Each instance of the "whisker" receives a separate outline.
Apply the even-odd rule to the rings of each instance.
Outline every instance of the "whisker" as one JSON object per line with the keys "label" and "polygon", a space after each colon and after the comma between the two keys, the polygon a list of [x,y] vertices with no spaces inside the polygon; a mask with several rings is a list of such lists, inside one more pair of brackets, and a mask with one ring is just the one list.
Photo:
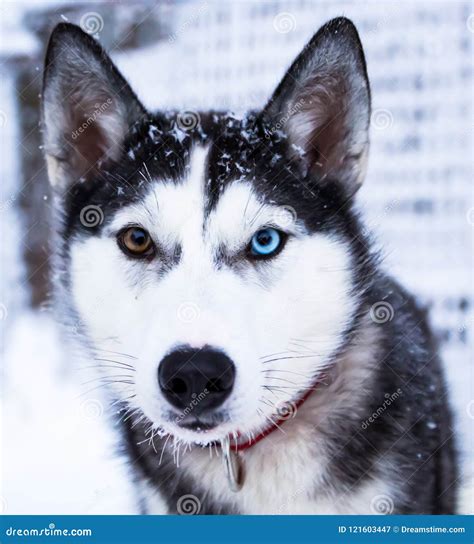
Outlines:
{"label": "whisker", "polygon": [[274,377],[268,377],[269,380],[273,380],[282,381],[290,384],[294,386],[298,386],[297,385],[296,383],[291,381],[284,378]]}
{"label": "whisker", "polygon": [[[318,388],[313,385],[305,387],[291,386],[281,386],[283,385],[276,386],[272,386],[270,385],[265,387],[277,390],[290,389],[298,391],[306,391],[315,390]],[[322,382],[318,382],[318,384],[324,385],[328,385],[329,384],[324,382],[320,381]]]}
{"label": "whisker", "polygon": [[[131,399],[136,397],[136,393],[131,395],[124,398],[118,399],[112,402],[110,406],[111,406],[111,408],[117,405],[118,405],[122,404]],[[139,410],[139,408],[136,408],[136,410]],[[129,410],[130,408],[126,409]],[[125,409],[124,407],[123,409]]]}
{"label": "whisker", "polygon": [[78,369],[81,370],[91,369],[102,368],[112,368],[124,370],[130,370],[135,372],[136,370],[135,368],[126,366],[123,366],[119,364],[104,365],[98,364],[100,365],[96,365],[82,366]]}
{"label": "whisker", "polygon": [[162,449],[159,461],[159,465],[161,465],[161,464],[165,450],[166,447],[171,437],[171,434],[168,434],[168,435],[162,448]]}
{"label": "whisker", "polygon": [[308,379],[312,376],[310,375],[293,371],[284,369],[264,369],[260,371],[263,373],[269,373],[273,372],[278,373],[287,373],[296,375],[301,376]]}
{"label": "whisker", "polygon": [[256,413],[260,413],[261,417],[262,416],[268,421],[275,427],[279,430],[284,434],[286,434],[280,426],[271,418],[264,414],[262,410],[258,408]]}
{"label": "whisker", "polygon": [[126,353],[109,350],[108,350],[101,348],[94,348],[95,351],[101,351],[105,353],[109,353],[122,356],[128,358],[136,360],[138,358],[136,357]]}
{"label": "whisker", "polygon": [[260,357],[259,356],[260,361],[261,359],[265,359],[270,357],[274,357],[280,355],[291,353],[299,353],[292,350],[286,350],[284,351],[278,352]]}
{"label": "whisker", "polygon": [[131,428],[133,429],[135,427],[145,419],[145,416],[143,415],[141,415],[140,418],[139,418],[132,424]]}
{"label": "whisker", "polygon": [[263,385],[262,387],[265,389],[266,389],[271,393],[278,399],[276,400],[280,400],[278,396],[277,396],[275,392],[274,394],[273,388],[270,388],[270,386]]}
{"label": "whisker", "polygon": [[265,400],[267,399],[260,398],[259,401],[268,406],[271,408],[275,408],[275,404],[273,404],[269,401]]}
{"label": "whisker", "polygon": [[140,412],[141,409],[140,408],[136,408],[132,409],[129,408],[122,417],[121,420],[122,422],[126,422],[127,421],[135,415]]}
{"label": "whisker", "polygon": [[284,357],[277,358],[271,359],[269,361],[265,361],[261,364],[268,364],[272,362],[283,360],[300,359],[313,357],[317,354],[311,354],[307,355],[300,355]]}
{"label": "whisker", "polygon": [[[117,381],[119,380],[114,380],[114,378],[131,378],[133,377],[128,374],[115,374],[117,375],[103,376],[98,376],[89,380],[86,381],[80,384],[82,386],[92,383],[102,381],[111,381],[111,384],[113,381]],[[132,380],[130,383],[134,383]]]}
{"label": "whisker", "polygon": [[132,368],[135,368],[129,363],[127,363],[123,361],[118,361],[114,359],[105,358],[101,356],[102,357],[94,357],[93,360],[101,362],[110,362],[118,364]]}
{"label": "whisker", "polygon": [[[79,397],[82,397],[87,395],[96,390],[106,386],[110,384],[107,383],[102,383],[84,392],[80,393]],[[131,383],[133,385],[134,385],[132,381]],[[112,381],[111,383],[113,383]]]}
{"label": "whisker", "polygon": [[303,350],[297,353],[301,353],[311,351],[312,353],[312,349],[308,346],[304,345],[303,343],[295,342],[289,342],[289,345],[292,345],[302,349],[300,350]]}

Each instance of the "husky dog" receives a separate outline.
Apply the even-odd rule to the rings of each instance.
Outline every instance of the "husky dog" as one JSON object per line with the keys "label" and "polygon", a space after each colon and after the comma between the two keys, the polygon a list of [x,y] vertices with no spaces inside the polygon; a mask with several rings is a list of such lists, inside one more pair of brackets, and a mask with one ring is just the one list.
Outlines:
{"label": "husky dog", "polygon": [[370,91],[363,51],[355,26],[343,17],[323,25],[295,60],[265,107],[239,118],[225,112],[148,112],[98,43],[74,25],[61,23],[52,33],[47,54],[43,93],[44,150],[57,210],[58,297],[70,323],[75,323],[85,350],[98,364],[112,401],[121,408],[118,424],[144,513],[259,514],[359,514],[382,513],[447,514],[455,512],[457,471],[451,416],[443,373],[425,315],[406,291],[382,271],[352,203],[364,176],[368,151]]}

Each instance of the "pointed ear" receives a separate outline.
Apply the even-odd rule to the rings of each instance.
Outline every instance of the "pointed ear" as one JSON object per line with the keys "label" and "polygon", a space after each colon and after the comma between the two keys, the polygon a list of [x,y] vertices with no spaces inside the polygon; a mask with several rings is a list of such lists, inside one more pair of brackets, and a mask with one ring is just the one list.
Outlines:
{"label": "pointed ear", "polygon": [[63,187],[80,179],[90,179],[103,163],[119,159],[125,138],[132,125],[146,115],[145,110],[123,77],[97,42],[75,25],[62,23],[56,27],[51,36],[47,51],[43,85],[42,114],[45,150],[49,177],[53,186]]}
{"label": "pointed ear", "polygon": [[281,128],[288,138],[291,158],[299,161],[304,173],[310,172],[321,181],[337,180],[343,184],[349,193],[355,192],[360,185],[364,176],[368,147],[368,134],[370,115],[370,92],[363,50],[356,30],[352,22],[345,18],[338,18],[329,22],[319,30],[297,58],[284,77],[264,111],[263,116],[266,126],[270,126],[270,131],[275,131],[274,127]]}

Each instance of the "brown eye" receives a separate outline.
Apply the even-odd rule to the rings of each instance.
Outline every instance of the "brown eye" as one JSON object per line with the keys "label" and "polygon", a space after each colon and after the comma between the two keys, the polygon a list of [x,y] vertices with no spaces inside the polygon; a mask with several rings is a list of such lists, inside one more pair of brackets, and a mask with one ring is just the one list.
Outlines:
{"label": "brown eye", "polygon": [[120,247],[127,255],[139,258],[152,256],[154,251],[154,246],[150,236],[147,231],[139,227],[130,227],[123,230],[118,237],[118,242]]}

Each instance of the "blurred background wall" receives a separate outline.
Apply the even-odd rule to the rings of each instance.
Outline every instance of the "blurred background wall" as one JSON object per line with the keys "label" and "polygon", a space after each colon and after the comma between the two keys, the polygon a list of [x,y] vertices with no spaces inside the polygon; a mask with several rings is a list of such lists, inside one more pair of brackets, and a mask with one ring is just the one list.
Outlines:
{"label": "blurred background wall", "polygon": [[[115,493],[113,485],[96,482],[99,473],[109,481],[119,478],[109,446],[104,446],[103,410],[99,400],[81,398],[47,305],[50,284],[50,197],[42,155],[39,115],[43,55],[50,31],[59,21],[73,21],[102,42],[148,108],[156,109],[170,107],[191,111],[213,107],[237,111],[262,106],[290,63],[314,32],[329,18],[340,15],[350,16],[358,27],[366,53],[373,100],[371,131],[372,142],[368,176],[357,201],[385,254],[385,267],[418,295],[431,310],[431,319],[442,344],[442,352],[455,402],[466,471],[474,449],[471,427],[474,416],[473,367],[473,280],[474,174],[473,65],[474,10],[472,2],[451,0],[402,2],[301,0],[86,2],[32,0],[0,3],[0,168],[1,274],[0,309],[2,344],[3,430],[3,506],[10,512],[127,512],[133,507],[123,498],[123,486]],[[77,457],[79,448],[84,471],[88,473],[75,497],[65,502],[61,492],[45,491],[62,454]],[[77,485],[77,474],[66,465],[54,479],[59,490]],[[23,467],[35,443],[34,465],[20,479],[9,467]],[[64,411],[64,397],[58,397],[58,387],[77,403],[74,414]],[[92,423],[98,436],[92,447],[90,441]],[[31,498],[25,503],[22,486],[29,487]],[[27,429],[29,440],[22,438]]]}

